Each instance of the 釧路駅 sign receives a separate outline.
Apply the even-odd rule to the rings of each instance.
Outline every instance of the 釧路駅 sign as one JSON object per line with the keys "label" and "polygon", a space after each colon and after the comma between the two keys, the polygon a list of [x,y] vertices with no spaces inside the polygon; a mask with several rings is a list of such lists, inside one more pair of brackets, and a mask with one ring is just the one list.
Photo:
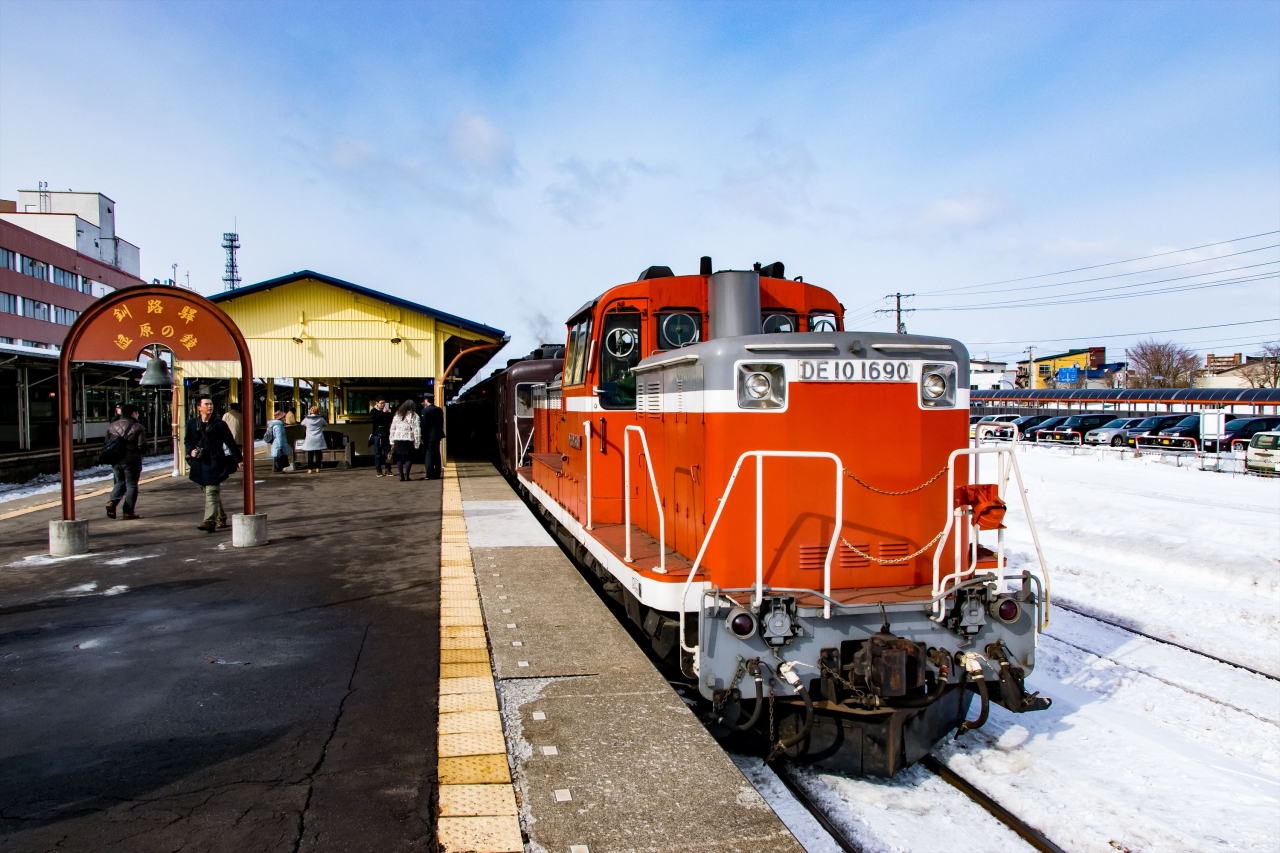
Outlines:
{"label": "\u91e7\u8def\u99c5 sign", "polygon": [[147,347],[159,344],[171,349],[178,359],[197,359],[209,361],[238,361],[240,357],[233,339],[221,322],[206,308],[174,288],[172,294],[156,295],[154,288],[147,288],[151,292],[120,300],[83,333],[74,346],[71,358],[75,360],[132,361]]}

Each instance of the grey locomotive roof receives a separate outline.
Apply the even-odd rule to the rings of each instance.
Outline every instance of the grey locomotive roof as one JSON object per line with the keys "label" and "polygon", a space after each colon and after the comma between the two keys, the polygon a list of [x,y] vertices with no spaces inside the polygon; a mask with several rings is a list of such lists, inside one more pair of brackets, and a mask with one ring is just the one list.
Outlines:
{"label": "grey locomotive roof", "polygon": [[847,331],[827,333],[780,333],[721,338],[655,354],[641,361],[636,368],[639,373],[665,367],[701,365],[706,389],[731,389],[735,387],[734,363],[744,360],[767,361],[779,359],[828,358],[887,360],[934,360],[956,364],[958,387],[967,388],[969,383],[969,357],[967,347],[957,340],[930,336]]}

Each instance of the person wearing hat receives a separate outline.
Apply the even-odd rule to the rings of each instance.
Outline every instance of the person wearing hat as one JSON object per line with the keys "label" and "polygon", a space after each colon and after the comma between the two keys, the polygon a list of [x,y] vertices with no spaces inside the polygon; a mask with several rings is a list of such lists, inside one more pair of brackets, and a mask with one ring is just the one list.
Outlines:
{"label": "person wearing hat", "polygon": [[130,520],[140,518],[135,512],[138,492],[138,484],[142,467],[145,436],[144,427],[136,420],[140,409],[136,403],[119,403],[120,416],[109,424],[105,441],[109,442],[116,437],[122,438],[125,449],[124,459],[112,466],[114,485],[106,509],[107,518],[116,518],[116,511],[122,500],[123,519]]}

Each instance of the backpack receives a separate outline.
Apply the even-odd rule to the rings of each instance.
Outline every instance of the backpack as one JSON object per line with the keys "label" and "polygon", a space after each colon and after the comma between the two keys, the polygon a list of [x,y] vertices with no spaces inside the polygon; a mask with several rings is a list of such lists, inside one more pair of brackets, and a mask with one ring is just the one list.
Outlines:
{"label": "backpack", "polygon": [[108,438],[99,454],[99,463],[105,465],[113,465],[121,464],[126,458],[128,447],[128,443],[122,435],[116,434]]}

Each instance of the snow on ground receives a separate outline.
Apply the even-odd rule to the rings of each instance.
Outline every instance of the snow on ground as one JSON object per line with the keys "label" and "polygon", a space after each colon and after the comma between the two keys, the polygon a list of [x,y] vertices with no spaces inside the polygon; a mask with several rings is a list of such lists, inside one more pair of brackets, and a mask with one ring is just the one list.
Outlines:
{"label": "snow on ground", "polygon": [[[1149,457],[1121,460],[1110,454],[1074,455],[1067,449],[1033,447],[1017,453],[1032,512],[1050,570],[1054,596],[1065,603],[1167,639],[1280,675],[1280,479],[1206,472],[1190,467],[1178,468]],[[1034,559],[1021,502],[1009,499],[1007,542],[1014,562]]]}
{"label": "snow on ground", "polygon": [[[1270,851],[1280,850],[1280,682],[1059,609],[1041,643],[1029,687],[1054,699],[1050,710],[1016,716],[994,705],[986,727],[940,744],[934,755],[1067,850],[1142,853],[1170,851]],[[1280,672],[1280,481],[1178,468],[1150,458],[1122,459],[1031,447],[1018,457],[1058,599],[1099,615],[1266,671]],[[931,772],[915,766],[891,780],[854,779],[803,770],[806,786],[868,851],[997,851],[1027,849],[1023,842]],[[1010,501],[1008,542],[1016,557],[1027,562],[1034,552],[1017,501]]]}
{"label": "snow on ground", "polygon": [[[0,503],[21,499],[47,493],[54,493],[60,490],[60,474],[44,474],[22,483],[0,483]],[[99,465],[74,472],[76,485],[84,485],[112,480],[112,467],[107,465]],[[172,466],[172,454],[144,457],[143,472],[150,472]]]}

